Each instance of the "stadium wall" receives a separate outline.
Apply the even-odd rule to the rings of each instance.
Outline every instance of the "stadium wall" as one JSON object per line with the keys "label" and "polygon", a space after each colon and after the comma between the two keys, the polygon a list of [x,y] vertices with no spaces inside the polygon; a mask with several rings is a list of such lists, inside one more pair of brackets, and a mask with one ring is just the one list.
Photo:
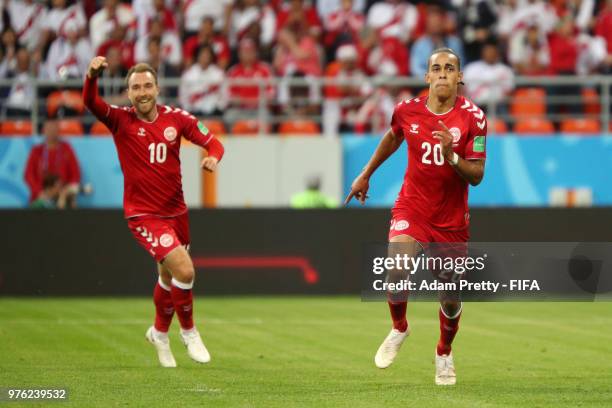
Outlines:
{"label": "stadium wall", "polygon": [[[308,137],[264,138],[227,138],[223,140],[227,153],[217,175],[215,203],[219,207],[288,207],[292,195],[305,189],[307,177],[320,175],[323,193],[339,201],[342,194],[342,146],[340,140]],[[79,206],[86,208],[122,208],[123,178],[112,138],[104,137],[75,137],[66,139],[73,147],[80,163],[83,183],[90,183],[93,187],[93,194],[79,197]],[[34,145],[43,141],[38,137],[0,139],[0,208],[22,208],[28,205],[29,191],[24,181],[24,171],[29,152]],[[187,142],[181,148],[181,162],[185,200],[190,209],[203,207],[203,174],[200,170],[201,149]]]}
{"label": "stadium wall", "polygon": [[[470,205],[484,207],[507,206],[531,207],[548,206],[551,201],[551,194],[558,189],[586,189],[592,193],[592,204],[596,206],[612,206],[612,137],[604,136],[524,136],[507,135],[498,137],[490,137],[487,141],[487,160],[484,181],[476,188],[470,189]],[[370,183],[370,199],[367,205],[374,207],[383,207],[392,205],[401,186],[406,165],[406,154],[395,154],[377,170]],[[348,193],[353,178],[359,173],[378,143],[378,138],[358,138],[343,138],[344,192]],[[406,149],[405,143],[400,149]]]}
{"label": "stadium wall", "polygon": [[[192,240],[191,250],[198,272],[196,291],[205,295],[256,294],[359,294],[360,270],[366,244],[386,242],[389,217],[389,209],[343,209],[339,210],[195,210],[190,212]],[[3,232],[0,236],[0,296],[15,295],[46,296],[149,295],[156,279],[156,270],[152,258],[132,239],[120,210],[31,211],[1,210],[0,217]],[[479,209],[472,212],[472,240],[476,242],[539,241],[573,242],[577,241],[612,242],[612,231],[603,221],[612,219],[612,208],[593,209]]]}
{"label": "stadium wall", "polygon": [[[288,207],[291,195],[303,190],[307,176],[318,175],[322,178],[323,192],[339,201],[347,194],[353,179],[367,161],[379,141],[379,137],[346,137],[333,139],[310,137],[273,138],[229,137],[224,139],[227,153],[216,180],[216,205],[220,207]],[[592,204],[596,206],[612,206],[612,137],[601,136],[581,137],[530,137],[509,135],[489,138],[487,167],[484,182],[470,192],[470,204],[474,207],[515,206],[535,207],[549,205],[552,193],[557,189],[584,189],[590,191]],[[112,139],[103,137],[68,138],[80,159],[83,181],[93,184],[94,194],[79,198],[79,206],[87,208],[120,208],[122,204],[123,179]],[[0,138],[0,208],[21,208],[26,206],[29,194],[22,177],[29,150],[40,138]],[[366,206],[377,207],[391,206],[401,185],[406,163],[406,155],[401,153],[392,156],[375,174],[371,184],[370,198]],[[201,208],[203,203],[203,176],[199,170],[200,148],[188,145],[182,151],[185,198],[191,208]]]}

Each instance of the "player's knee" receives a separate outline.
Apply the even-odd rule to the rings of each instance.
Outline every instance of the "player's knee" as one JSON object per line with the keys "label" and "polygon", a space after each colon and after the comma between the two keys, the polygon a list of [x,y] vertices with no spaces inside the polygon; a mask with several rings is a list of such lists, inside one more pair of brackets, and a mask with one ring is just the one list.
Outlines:
{"label": "player's knee", "polygon": [[441,302],[441,306],[443,309],[444,313],[448,316],[455,316],[460,311],[461,307],[461,302],[456,300],[444,300]]}
{"label": "player's knee", "polygon": [[194,279],[195,273],[193,265],[189,264],[185,264],[177,268],[173,273],[173,278],[183,283],[191,283]]}

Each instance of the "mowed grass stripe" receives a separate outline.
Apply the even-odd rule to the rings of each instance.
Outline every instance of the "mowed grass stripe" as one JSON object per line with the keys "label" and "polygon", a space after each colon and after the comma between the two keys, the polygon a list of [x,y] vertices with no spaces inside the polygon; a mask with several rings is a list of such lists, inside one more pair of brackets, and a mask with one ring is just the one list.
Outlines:
{"label": "mowed grass stripe", "polygon": [[259,406],[266,407],[309,406],[350,407],[399,406],[437,407],[451,404],[455,407],[557,406],[604,406],[612,399],[610,355],[600,338],[612,338],[610,306],[604,303],[467,303],[455,347],[459,384],[456,388],[442,389],[433,386],[433,353],[438,334],[437,307],[435,303],[410,303],[408,313],[414,331],[393,366],[386,370],[378,370],[372,365],[374,352],[390,328],[388,309],[384,303],[362,303],[356,297],[235,297],[199,299],[196,305],[196,321],[213,356],[212,364],[200,366],[190,361],[178,340],[176,319],[172,326],[171,339],[179,368],[167,371],[158,367],[154,349],[144,341],[144,331],[152,323],[153,309],[150,299],[1,299],[0,305],[0,384],[23,385],[62,385],[71,387],[71,406]]}

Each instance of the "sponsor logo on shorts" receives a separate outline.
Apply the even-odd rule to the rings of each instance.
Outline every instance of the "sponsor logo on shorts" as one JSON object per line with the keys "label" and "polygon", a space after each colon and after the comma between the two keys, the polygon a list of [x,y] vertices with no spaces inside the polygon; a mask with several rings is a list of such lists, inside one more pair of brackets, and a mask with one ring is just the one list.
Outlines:
{"label": "sponsor logo on shorts", "polygon": [[164,131],[164,136],[166,140],[171,142],[175,140],[177,137],[177,130],[173,127],[167,127]]}
{"label": "sponsor logo on shorts", "polygon": [[408,229],[409,227],[409,222],[405,220],[395,220],[395,219],[391,221],[391,225],[390,230],[402,231]]}
{"label": "sponsor logo on shorts", "polygon": [[396,222],[395,226],[395,230],[398,231],[402,231],[408,229],[409,225],[408,221],[404,220],[400,220]]}
{"label": "sponsor logo on shorts", "polygon": [[168,247],[172,245],[174,241],[174,239],[172,236],[172,235],[166,233],[161,236],[159,241],[162,246],[167,248]]}

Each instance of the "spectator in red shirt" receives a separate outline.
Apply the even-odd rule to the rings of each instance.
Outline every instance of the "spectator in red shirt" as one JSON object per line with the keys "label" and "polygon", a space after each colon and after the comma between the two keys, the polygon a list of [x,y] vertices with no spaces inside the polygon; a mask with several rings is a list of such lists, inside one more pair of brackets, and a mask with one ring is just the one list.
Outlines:
{"label": "spectator in red shirt", "polygon": [[365,23],[365,16],[361,13],[354,10],[353,4],[354,0],[341,0],[341,8],[327,16],[324,22],[326,32],[324,40],[329,59],[335,55],[337,47],[346,43],[359,44],[360,40],[360,34],[364,27]]}
{"label": "spectator in red shirt", "polygon": [[219,34],[215,32],[215,19],[209,15],[203,18],[198,34],[188,37],[183,46],[183,56],[185,68],[189,68],[194,62],[196,58],[196,53],[200,47],[207,45],[211,45],[217,58],[217,64],[221,69],[225,70],[229,64],[230,60],[230,48],[225,36]]}
{"label": "spectator in red shirt", "polygon": [[298,14],[294,14],[287,23],[286,27],[278,35],[278,45],[274,58],[274,67],[279,74],[285,78],[296,78],[298,83],[305,81],[307,85],[283,81],[279,86],[278,95],[278,101],[282,106],[283,111],[287,114],[318,112],[320,100],[320,89],[314,78],[320,77],[322,73],[320,49],[318,43],[309,33],[306,21]]}
{"label": "spectator in red shirt", "polygon": [[310,5],[305,5],[303,0],[288,0],[281,5],[277,15],[277,32],[279,32],[291,25],[294,21],[298,20],[303,21],[306,25],[308,33],[315,38],[319,38],[322,32],[322,25],[315,8]]}
{"label": "spectator in red shirt", "polygon": [[549,44],[551,59],[549,69],[551,75],[574,75],[576,72],[576,67],[579,50],[575,28],[573,21],[569,16],[560,21],[555,31],[549,35]]}
{"label": "spectator in red shirt", "polygon": [[[258,59],[258,51],[255,42],[249,38],[245,38],[240,42],[239,51],[239,63],[230,68],[228,74],[228,78],[233,79],[256,79],[260,80],[272,77],[272,68],[266,63]],[[253,110],[257,109],[259,105],[260,88],[257,84],[250,85],[238,84],[229,86],[229,100],[232,107],[237,107],[242,109]],[[266,97],[268,100],[274,96],[274,90],[272,86],[266,84]]]}
{"label": "spectator in red shirt", "polygon": [[302,18],[301,14],[294,14],[287,23],[286,27],[279,33],[278,40],[278,46],[274,58],[274,67],[283,76],[291,75],[295,72],[299,72],[306,76],[320,76],[322,71],[318,45],[313,36],[309,34],[307,23]]}
{"label": "spectator in red shirt", "polygon": [[[575,75],[580,50],[576,32],[574,22],[571,16],[566,16],[560,20],[555,30],[549,36],[550,59],[549,72],[552,75]],[[549,113],[558,115],[563,112],[569,112],[575,114],[581,113],[581,102],[562,103],[561,99],[569,97],[580,97],[581,91],[580,87],[575,85],[550,86],[547,93],[558,100],[550,102],[549,109]],[[560,118],[552,118],[556,121]]]}
{"label": "spectator in red shirt", "polygon": [[[227,75],[230,80],[229,88],[227,90],[228,109],[225,110],[224,118],[227,123],[232,124],[239,119],[256,118],[260,112],[260,84],[268,78],[273,76],[272,69],[268,64],[262,61],[259,57],[259,51],[255,41],[250,38],[245,38],[240,41],[238,52],[239,63],[231,67]],[[275,95],[275,87],[270,83],[264,83],[264,93],[265,103],[263,107],[265,115],[267,115],[269,106]],[[245,80],[247,79],[256,81],[256,83],[250,84],[232,84],[231,80]]]}
{"label": "spectator in red shirt", "polygon": [[119,26],[110,33],[110,38],[100,45],[95,55],[106,55],[109,48],[117,47],[120,51],[122,65],[129,67],[135,64],[134,47],[134,42],[127,38],[127,32],[128,28],[123,26]]}
{"label": "spectator in red shirt", "polygon": [[[80,174],[79,165],[75,154],[72,148],[67,142],[63,141],[59,138],[59,130],[57,121],[53,120],[46,120],[43,131],[45,138],[44,142],[34,147],[30,153],[27,161],[24,178],[31,191],[30,202],[36,199],[40,194],[43,187],[43,178],[47,175],[57,175],[60,179],[62,183],[62,189],[73,196],[78,192],[80,183]],[[70,200],[74,204],[74,200]]]}

